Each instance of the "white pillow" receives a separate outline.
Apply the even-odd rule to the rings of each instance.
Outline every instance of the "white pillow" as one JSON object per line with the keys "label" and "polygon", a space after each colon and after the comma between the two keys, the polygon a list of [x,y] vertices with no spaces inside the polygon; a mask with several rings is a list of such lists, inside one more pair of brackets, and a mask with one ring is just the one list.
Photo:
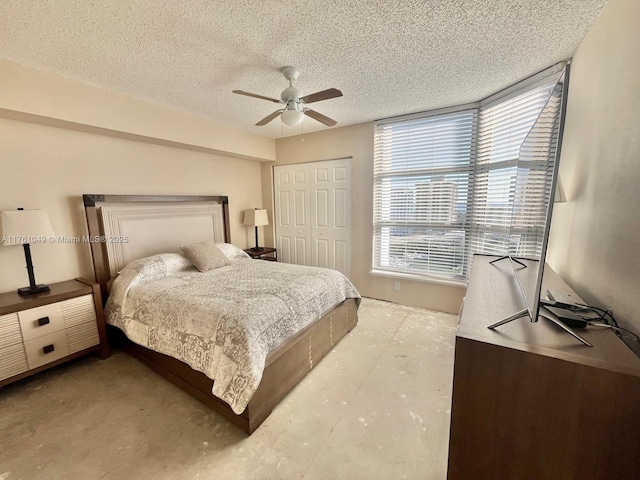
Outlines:
{"label": "white pillow", "polygon": [[180,253],[164,253],[138,259],[131,262],[118,273],[119,276],[129,270],[134,270],[141,279],[149,279],[165,277],[176,273],[193,269],[193,263],[184,255]]}
{"label": "white pillow", "polygon": [[170,276],[176,273],[190,271],[195,271],[194,265],[185,255],[177,253],[166,253],[164,254],[158,254],[135,260],[126,265],[118,274],[117,278],[113,281],[109,298],[122,297],[128,292],[130,288],[140,283]]}
{"label": "white pillow", "polygon": [[231,244],[227,243],[217,243],[216,245],[228,259],[241,258],[252,258],[248,254],[239,248]]}
{"label": "white pillow", "polygon": [[196,267],[199,271],[204,272],[225,266],[230,264],[229,260],[221,250],[216,245],[212,240],[181,247],[182,251],[186,256]]}

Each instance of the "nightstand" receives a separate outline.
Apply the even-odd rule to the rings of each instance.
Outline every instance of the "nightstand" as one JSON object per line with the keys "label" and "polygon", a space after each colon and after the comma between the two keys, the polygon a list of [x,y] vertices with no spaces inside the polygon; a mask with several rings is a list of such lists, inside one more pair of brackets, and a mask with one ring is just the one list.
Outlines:
{"label": "nightstand", "polygon": [[244,251],[250,256],[254,259],[258,259],[270,261],[277,261],[277,252],[276,248],[263,247],[258,250],[254,250],[250,248],[245,250]]}
{"label": "nightstand", "polygon": [[106,334],[99,284],[83,279],[77,279],[58,283],[50,284],[50,291],[28,296],[21,296],[14,292],[0,294],[0,387],[85,354],[96,351],[104,359],[110,355]]}

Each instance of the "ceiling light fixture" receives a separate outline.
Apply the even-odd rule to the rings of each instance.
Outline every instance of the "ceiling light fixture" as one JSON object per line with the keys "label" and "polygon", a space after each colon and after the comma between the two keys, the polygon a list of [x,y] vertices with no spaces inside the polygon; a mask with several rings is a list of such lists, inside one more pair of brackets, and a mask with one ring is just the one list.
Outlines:
{"label": "ceiling light fixture", "polygon": [[304,112],[300,111],[298,106],[295,101],[290,101],[287,105],[287,107],[281,116],[283,123],[289,126],[296,126],[301,124],[304,120]]}

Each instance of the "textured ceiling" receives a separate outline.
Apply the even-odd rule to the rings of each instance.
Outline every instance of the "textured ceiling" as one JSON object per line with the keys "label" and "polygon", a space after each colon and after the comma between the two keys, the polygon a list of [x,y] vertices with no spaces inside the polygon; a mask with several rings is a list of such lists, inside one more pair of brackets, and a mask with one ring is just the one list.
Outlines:
{"label": "textured ceiling", "polygon": [[[339,121],[337,127],[477,100],[558,61],[571,57],[608,0],[182,0],[3,0],[0,15],[0,56],[21,64],[56,73],[98,86],[199,114],[274,138],[301,133],[301,127],[282,127],[279,119],[264,127],[252,126],[278,107],[271,102],[232,94],[234,88],[276,98],[287,85],[278,68],[293,64],[302,70],[296,86],[306,94],[332,87],[342,90],[344,97],[313,104],[314,109]],[[304,132],[328,128],[307,117]]]}

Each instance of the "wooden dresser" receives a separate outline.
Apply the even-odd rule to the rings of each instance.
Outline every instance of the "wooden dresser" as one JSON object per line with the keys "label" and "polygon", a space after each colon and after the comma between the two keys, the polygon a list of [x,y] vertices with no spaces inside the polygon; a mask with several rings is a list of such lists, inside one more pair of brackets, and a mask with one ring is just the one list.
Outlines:
{"label": "wooden dresser", "polygon": [[[450,480],[596,479],[637,480],[640,476],[640,359],[609,329],[590,327],[578,331],[593,347],[584,346],[551,322],[541,319],[535,324],[524,318],[491,330],[486,327],[523,308],[508,261],[493,266],[488,263],[494,257],[475,255],[474,261],[456,338],[448,474]],[[569,293],[579,301],[579,297],[547,266],[545,270],[543,292],[550,287],[554,292]]]}
{"label": "wooden dresser", "polygon": [[50,284],[50,292],[23,297],[14,292],[0,294],[0,386],[10,383],[90,352],[97,351],[103,359],[109,356],[99,285],[82,279]]}

